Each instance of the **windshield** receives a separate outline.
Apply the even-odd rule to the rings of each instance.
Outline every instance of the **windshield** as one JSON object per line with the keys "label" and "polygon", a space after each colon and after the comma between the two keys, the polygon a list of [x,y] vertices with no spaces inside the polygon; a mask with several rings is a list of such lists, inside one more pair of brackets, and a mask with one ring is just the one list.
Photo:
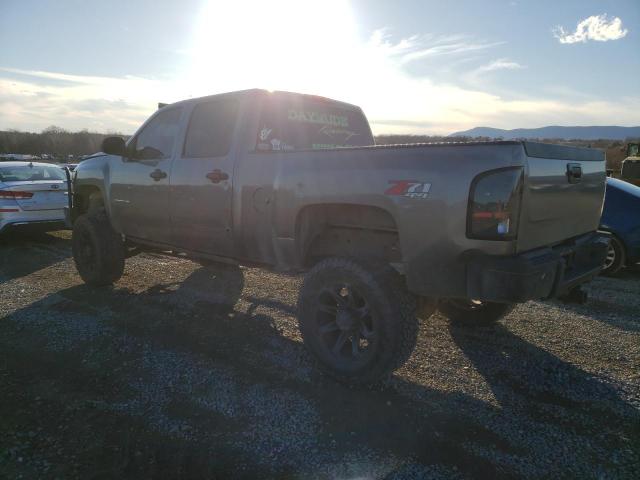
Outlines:
{"label": "windshield", "polygon": [[268,99],[263,108],[257,134],[256,149],[260,151],[287,150],[322,149],[350,146],[363,146],[375,144],[367,121],[360,109],[334,102],[300,96],[293,96],[287,99],[277,96]]}
{"label": "windshield", "polygon": [[56,166],[36,165],[19,165],[17,166],[0,166],[0,181],[5,182],[39,181],[65,180],[65,176],[64,172],[61,168]]}

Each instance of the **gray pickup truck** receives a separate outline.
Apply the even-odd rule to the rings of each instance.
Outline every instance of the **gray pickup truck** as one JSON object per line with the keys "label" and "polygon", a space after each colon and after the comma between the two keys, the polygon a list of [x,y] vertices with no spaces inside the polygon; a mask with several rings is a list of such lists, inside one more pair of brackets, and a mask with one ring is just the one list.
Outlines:
{"label": "gray pickup truck", "polygon": [[304,342],[324,371],[341,380],[356,383],[375,383],[404,363],[413,351],[420,319],[428,318],[437,308],[453,322],[483,326],[505,316],[517,302],[564,296],[580,297],[579,286],[599,273],[606,255],[609,237],[597,232],[605,188],[605,161],[601,151],[517,141],[376,146],[368,123],[359,107],[319,97],[291,93],[250,90],[192,99],[164,106],[153,114],[127,142],[118,137],[106,138],[101,153],[82,162],[73,173],[68,221],[73,227],[72,249],[79,275],[89,285],[105,285],[117,281],[123,273],[125,258],[145,249],[184,254],[196,260],[235,262],[286,271],[307,272],[298,298],[298,319]]}

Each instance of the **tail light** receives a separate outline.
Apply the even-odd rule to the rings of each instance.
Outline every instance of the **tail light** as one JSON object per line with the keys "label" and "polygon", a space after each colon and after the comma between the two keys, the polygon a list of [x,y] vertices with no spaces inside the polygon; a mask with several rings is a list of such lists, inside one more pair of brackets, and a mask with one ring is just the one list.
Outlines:
{"label": "tail light", "polygon": [[522,167],[508,167],[478,175],[473,181],[471,186],[468,209],[467,230],[467,237],[476,239],[499,240],[511,240],[516,238],[522,193],[523,171]]}
{"label": "tail light", "polygon": [[33,193],[31,192],[20,191],[0,190],[0,199],[28,199],[33,197]]}

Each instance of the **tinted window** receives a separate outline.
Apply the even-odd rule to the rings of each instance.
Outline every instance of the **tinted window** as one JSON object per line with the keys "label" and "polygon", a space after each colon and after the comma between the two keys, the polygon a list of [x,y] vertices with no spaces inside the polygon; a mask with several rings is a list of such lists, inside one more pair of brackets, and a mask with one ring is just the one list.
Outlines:
{"label": "tinted window", "polygon": [[197,104],[191,116],[184,149],[184,157],[216,157],[228,155],[237,118],[238,104],[236,100],[229,99]]}
{"label": "tinted window", "polygon": [[134,157],[141,159],[165,159],[171,156],[178,131],[181,112],[181,108],[172,108],[158,113],[144,128],[139,134],[134,141]]}
{"label": "tinted window", "polygon": [[65,180],[66,178],[64,171],[59,167],[56,166],[28,165],[22,166],[4,166],[0,167],[0,181],[5,182],[30,181],[40,181],[61,180]]}
{"label": "tinted window", "polygon": [[322,99],[317,100],[303,97],[291,98],[273,97],[266,101],[262,111],[256,143],[256,149],[260,151],[282,150],[319,149],[333,148],[344,146],[356,146],[373,145],[373,140],[366,119],[360,110],[356,108],[345,106]]}

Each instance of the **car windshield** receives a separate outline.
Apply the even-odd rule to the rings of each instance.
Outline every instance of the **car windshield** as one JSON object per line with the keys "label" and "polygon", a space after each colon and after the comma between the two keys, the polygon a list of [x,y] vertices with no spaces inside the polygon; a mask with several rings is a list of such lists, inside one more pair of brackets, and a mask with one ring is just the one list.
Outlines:
{"label": "car windshield", "polygon": [[39,165],[30,164],[28,165],[0,166],[0,181],[5,182],[39,181],[64,180],[65,176],[64,171],[59,167],[55,166]]}

